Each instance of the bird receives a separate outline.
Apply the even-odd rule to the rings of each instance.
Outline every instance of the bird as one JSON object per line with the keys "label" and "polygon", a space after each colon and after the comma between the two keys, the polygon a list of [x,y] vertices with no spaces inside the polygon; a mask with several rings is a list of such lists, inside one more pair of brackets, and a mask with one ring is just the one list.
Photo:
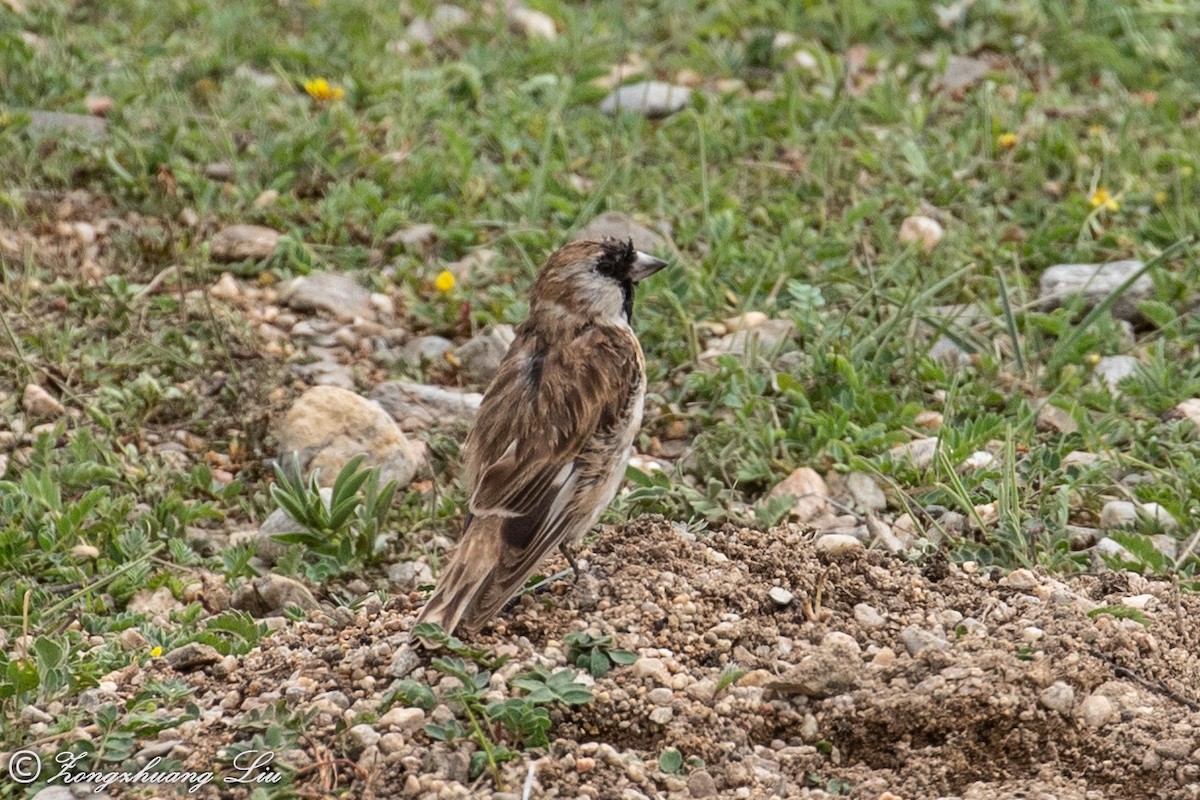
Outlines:
{"label": "bird", "polygon": [[570,551],[596,523],[622,483],[635,436],[641,427],[646,386],[644,354],[632,327],[635,285],[664,268],[668,262],[634,249],[632,240],[606,239],[574,241],[551,254],[528,291],[529,309],[485,394],[464,445],[463,456],[469,499],[462,533],[416,623],[437,622],[448,635],[459,629],[475,633],[505,606],[554,547],[559,549],[579,575]]}

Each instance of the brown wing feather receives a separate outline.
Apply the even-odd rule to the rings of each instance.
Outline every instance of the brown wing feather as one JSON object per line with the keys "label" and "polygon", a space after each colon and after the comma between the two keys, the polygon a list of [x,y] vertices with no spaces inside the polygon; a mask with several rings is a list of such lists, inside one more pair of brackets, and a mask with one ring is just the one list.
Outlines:
{"label": "brown wing feather", "polygon": [[588,328],[570,341],[543,348],[534,335],[519,336],[488,390],[467,442],[467,471],[472,480],[471,516],[461,539],[420,619],[437,621],[451,631],[461,622],[468,629],[478,629],[517,592],[547,553],[593,516],[597,505],[608,498],[597,498],[594,479],[581,486],[577,460],[588,445],[606,434],[622,418],[641,379],[640,352],[630,331],[600,326]]}

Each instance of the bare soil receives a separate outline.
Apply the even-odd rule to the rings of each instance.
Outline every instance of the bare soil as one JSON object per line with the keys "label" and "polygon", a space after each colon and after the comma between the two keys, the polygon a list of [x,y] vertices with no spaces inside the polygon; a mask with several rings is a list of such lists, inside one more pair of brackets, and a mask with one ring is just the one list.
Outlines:
{"label": "bare soil", "polygon": [[[531,797],[848,797],[875,800],[945,799],[1168,800],[1200,797],[1200,599],[1130,573],[1109,573],[1062,580],[1027,571],[973,570],[934,557],[918,564],[864,549],[834,556],[818,552],[807,532],[795,526],[766,532],[731,528],[695,535],[661,518],[648,517],[602,532],[582,555],[589,574],[522,600],[472,643],[513,657],[499,675],[508,676],[535,663],[565,666],[564,634],[584,628],[609,634],[643,658],[594,682],[595,703],[555,713],[552,747],[504,766],[504,792],[489,777],[468,781],[465,763],[474,745],[433,743],[419,727],[367,748],[346,729],[361,721],[389,732],[373,715],[393,678],[401,672],[436,686],[441,676],[426,670],[429,654],[406,645],[418,594],[286,626],[241,659],[184,674],[207,717],[178,729],[188,765],[210,769],[224,745],[247,738],[246,715],[279,699],[317,712],[300,746],[282,755],[301,770],[297,785],[321,797],[336,783],[356,797],[520,797],[532,763]],[[180,677],[159,661],[149,671],[130,674],[121,691],[132,691],[148,678]],[[670,746],[691,762],[674,775],[660,772],[658,758]],[[747,671],[736,684],[718,688],[722,673],[735,666]],[[340,711],[321,696],[331,689],[344,694],[350,708]],[[1140,621],[1108,613],[1129,606],[1141,606]],[[795,595],[785,606],[767,596],[775,586]]]}

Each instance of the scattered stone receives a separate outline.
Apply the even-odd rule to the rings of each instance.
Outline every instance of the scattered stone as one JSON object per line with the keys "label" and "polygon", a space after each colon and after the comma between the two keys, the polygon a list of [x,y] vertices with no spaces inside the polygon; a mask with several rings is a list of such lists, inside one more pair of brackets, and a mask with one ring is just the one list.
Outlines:
{"label": "scattered stone", "polygon": [[863,550],[863,542],[854,536],[845,534],[824,534],[816,539],[815,544],[817,551],[829,556],[840,556]]}
{"label": "scattered stone", "polygon": [[325,311],[345,321],[360,319],[375,319],[374,306],[370,293],[351,278],[342,274],[317,272],[297,278],[281,290],[281,301],[293,308],[306,312]]}
{"label": "scattered stone", "polygon": [[1070,712],[1074,705],[1074,689],[1068,684],[1062,681],[1058,681],[1043,689],[1039,696],[1039,700],[1043,706],[1050,710],[1065,714]]}
{"label": "scattered stone", "polygon": [[105,120],[95,116],[60,112],[32,110],[26,112],[30,119],[28,129],[31,133],[39,136],[63,133],[79,133],[84,139],[101,140],[107,138],[107,124]]}
{"label": "scattered stone", "polygon": [[[1087,308],[1094,307],[1131,276],[1143,268],[1143,262],[1136,260],[1124,260],[1102,264],[1060,264],[1048,268],[1040,277],[1039,300],[1043,307],[1052,308],[1062,305],[1067,298],[1082,294]],[[1142,274],[1115,303],[1112,309],[1113,315],[1121,319],[1134,321],[1139,315],[1136,308],[1137,303],[1150,297],[1153,291],[1153,282],[1148,274]]]}
{"label": "scattered stone", "polygon": [[1099,529],[1089,527],[1070,525],[1064,526],[1069,537],[1070,549],[1074,551],[1086,550],[1094,546],[1098,541],[1100,537],[1100,533]]}
{"label": "scattered stone", "polygon": [[56,399],[40,386],[31,383],[25,386],[22,397],[22,407],[26,414],[36,420],[44,420],[55,419],[62,416],[66,413],[65,407]]}
{"label": "scattered stone", "polygon": [[390,381],[374,387],[371,397],[394,418],[402,430],[410,431],[471,421],[482,403],[482,394],[404,381]]}
{"label": "scattered stone", "polygon": [[1109,501],[1102,507],[1100,515],[1100,524],[1102,529],[1109,530],[1128,528],[1134,526],[1138,520],[1138,513],[1136,504],[1129,501]]}
{"label": "scattered stone", "polygon": [[791,56],[789,64],[793,66],[814,74],[820,74],[820,64],[816,57],[810,52],[803,49],[798,49]]}
{"label": "scattered stone", "polygon": [[231,301],[239,298],[242,294],[240,286],[232,274],[228,272],[224,272],[214,285],[209,290],[209,294],[216,299]]}
{"label": "scattered stone", "polygon": [[691,90],[686,87],[674,85],[658,81],[645,81],[619,87],[602,100],[598,109],[605,113],[613,114],[619,111],[631,111],[650,118],[657,118],[666,116],[681,110],[689,104],[691,97]]}
{"label": "scattered stone", "polygon": [[235,169],[229,162],[212,162],[204,166],[203,171],[204,175],[211,180],[216,181],[227,182],[232,181],[235,177]]}
{"label": "scattered stone", "polygon": [[1116,558],[1125,562],[1132,562],[1136,563],[1139,560],[1129,550],[1119,543],[1108,537],[1103,537],[1096,543],[1094,551],[1097,555],[1103,557]]}
{"label": "scattered stone", "polygon": [[1141,514],[1150,519],[1156,522],[1164,529],[1173,530],[1179,528],[1179,523],[1170,512],[1159,504],[1150,502],[1141,505],[1140,510]]}
{"label": "scattered stone", "polygon": [[671,720],[674,714],[673,709],[668,706],[655,708],[648,716],[650,721],[659,724],[665,724]]}
{"label": "scattered stone", "polygon": [[191,642],[168,652],[164,657],[167,664],[178,672],[189,672],[221,662],[223,656],[212,646],[196,642]]}
{"label": "scattered stone", "polygon": [[944,71],[938,80],[938,84],[941,89],[951,93],[960,92],[972,86],[979,81],[991,70],[991,66],[986,62],[978,59],[962,56],[952,55],[947,58]]}
{"label": "scattered stone", "polygon": [[686,783],[687,790],[693,799],[700,800],[704,798],[716,797],[718,793],[715,781],[707,770],[701,769],[691,772],[688,776]]}
{"label": "scattered stone", "polygon": [[275,252],[280,236],[278,232],[265,226],[244,224],[237,224],[224,228],[214,235],[210,243],[210,255],[213,260],[223,262],[237,262],[249,260],[258,261],[269,257]]}
{"label": "scattered stone", "polygon": [[132,613],[142,613],[153,619],[165,621],[171,612],[181,609],[182,605],[174,596],[170,588],[165,585],[154,590],[146,589],[139,590],[129,601],[126,609]]}
{"label": "scattered stone", "polygon": [[959,465],[959,469],[965,471],[983,469],[989,467],[995,463],[996,459],[994,455],[987,451],[975,451]]}
{"label": "scattered stone", "polygon": [[935,431],[941,428],[944,422],[944,415],[940,412],[929,410],[925,410],[916,414],[914,418],[914,425],[925,430]]}
{"label": "scattered stone", "polygon": [[537,39],[554,40],[557,36],[557,30],[553,18],[543,12],[528,8],[519,4],[510,4],[506,10],[506,17],[510,27],[513,31],[521,34],[530,39]]}
{"label": "scattered stone", "polygon": [[438,229],[434,224],[422,223],[396,231],[386,238],[386,244],[401,247],[406,253],[423,254],[429,251],[437,241]]}
{"label": "scattered stone", "polygon": [[1113,394],[1119,394],[1118,387],[1121,381],[1133,375],[1139,367],[1139,361],[1132,356],[1122,355],[1102,357],[1095,366],[1094,373],[1097,380]]}
{"label": "scattered stone", "polygon": [[702,361],[711,362],[721,355],[732,355],[741,358],[751,354],[766,356],[773,355],[780,351],[785,343],[791,339],[796,330],[794,323],[785,319],[772,319],[750,328],[746,328],[732,332],[711,343],[709,347],[700,357]]}
{"label": "scattered stone", "polygon": [[[274,538],[279,535],[302,532],[307,530],[283,508],[277,508],[265,519],[257,529],[233,532],[230,536],[230,544],[235,545],[251,541],[256,543],[256,554],[266,565],[274,565],[279,558],[283,556],[288,546]],[[329,509],[332,497],[332,488],[323,486],[319,491],[322,502]]]}
{"label": "scattered stone", "polygon": [[289,608],[298,608],[305,611],[315,610],[319,606],[310,591],[298,581],[275,573],[269,573],[253,580],[239,588],[232,598],[231,604],[233,608],[245,611],[256,617],[278,616]]}
{"label": "scattered stone", "polygon": [[870,511],[883,511],[887,505],[886,495],[871,474],[860,472],[851,472],[846,477],[846,488],[852,499],[860,508]]}
{"label": "scattered stone", "polygon": [[943,638],[916,625],[909,625],[901,631],[901,639],[908,653],[914,657],[924,650],[947,650],[951,648],[951,643]]}
{"label": "scattered stone", "polygon": [[420,657],[412,646],[406,644],[394,651],[387,673],[394,678],[404,678],[413,672],[421,663]]}
{"label": "scattered stone", "polygon": [[473,338],[456,349],[455,354],[461,363],[463,374],[471,381],[477,384],[488,384],[494,376],[515,336],[513,326],[505,324],[497,324],[486,328]]}
{"label": "scattered stone", "polygon": [[1176,420],[1188,420],[1200,430],[1200,398],[1193,398],[1182,401],[1164,415],[1164,418],[1169,421]]}
{"label": "scattered stone", "polygon": [[788,605],[793,601],[794,596],[791,592],[784,588],[779,586],[775,586],[770,589],[768,593],[770,599],[777,605],[783,607]]}
{"label": "scattered stone", "polygon": [[271,189],[267,189],[260,193],[253,202],[253,207],[257,209],[262,209],[272,206],[279,199],[280,194],[277,190]]}
{"label": "scattered stone", "polygon": [[425,713],[421,708],[413,707],[409,708],[401,707],[394,707],[379,718],[378,724],[382,727],[407,733],[414,733],[423,727],[425,719]]}
{"label": "scattered stone", "polygon": [[308,390],[297,399],[276,432],[281,456],[286,459],[293,452],[298,453],[301,468],[308,472],[320,469],[319,481],[322,486],[331,486],[344,465],[356,455],[365,454],[364,466],[380,468],[382,481],[394,480],[403,487],[411,482],[419,465],[422,448],[414,447],[382,406],[345,389],[329,386],[318,386]]}
{"label": "scattered stone", "polygon": [[944,231],[940,223],[930,217],[917,215],[905,218],[900,227],[898,237],[901,243],[907,244],[920,242],[925,253],[929,253],[934,249],[944,236]]}
{"label": "scattered stone", "polygon": [[1115,710],[1110,700],[1103,695],[1092,694],[1082,702],[1078,711],[1079,717],[1084,724],[1092,728],[1098,729],[1104,727],[1114,718]]}
{"label": "scattered stone", "polygon": [[938,337],[929,348],[927,354],[930,359],[951,367],[965,367],[971,365],[971,355],[956,342],[948,336],[943,335]]}
{"label": "scattered stone", "polygon": [[1064,434],[1076,433],[1079,428],[1078,422],[1066,411],[1050,403],[1042,403],[1037,413],[1035,424],[1038,431],[1043,432],[1054,432]]}
{"label": "scattered stone", "polygon": [[893,447],[889,452],[890,458],[894,461],[908,461],[915,467],[919,469],[926,469],[932,465],[938,446],[938,437],[928,437],[919,439]]}
{"label": "scattered stone", "polygon": [[442,336],[423,336],[411,340],[405,344],[402,354],[407,361],[418,364],[425,363],[431,363],[443,360],[446,353],[454,348],[454,343]]}
{"label": "scattered stone", "polygon": [[85,106],[90,114],[103,117],[110,113],[115,106],[115,102],[111,97],[105,96],[89,96],[85,98]]}
{"label": "scattered stone", "polygon": [[358,724],[349,728],[346,733],[351,757],[357,757],[368,747],[377,745],[382,735],[369,724]]}
{"label": "scattered stone", "polygon": [[868,629],[875,630],[882,628],[886,625],[886,619],[875,607],[866,603],[859,603],[854,606],[853,611],[855,621],[861,626]]}
{"label": "scattered stone", "polygon": [[789,513],[797,521],[806,522],[823,513],[828,509],[829,490],[822,476],[810,467],[802,467],[795,470],[786,478],[775,486],[768,495],[768,500],[784,496],[790,496],[796,498]]}
{"label": "scattered stone", "polygon": [[856,649],[839,642],[822,645],[787,672],[766,684],[765,688],[780,696],[790,697],[798,694],[817,699],[827,698],[850,691],[858,685],[862,661]]}
{"label": "scattered stone", "polygon": [[648,253],[663,253],[667,248],[667,243],[662,235],[636,221],[631,217],[621,212],[611,211],[600,215],[593,219],[576,234],[575,240],[597,240],[605,238],[613,238],[621,240],[631,240],[637,250]]}
{"label": "scattered stone", "polygon": [[423,561],[409,561],[389,564],[386,570],[389,583],[397,590],[403,592],[409,592],[415,590],[421,585],[433,582],[433,576],[428,564]]}
{"label": "scattered stone", "polygon": [[637,660],[632,666],[632,671],[635,676],[651,678],[657,685],[667,685],[670,681],[670,674],[663,659],[646,657]]}

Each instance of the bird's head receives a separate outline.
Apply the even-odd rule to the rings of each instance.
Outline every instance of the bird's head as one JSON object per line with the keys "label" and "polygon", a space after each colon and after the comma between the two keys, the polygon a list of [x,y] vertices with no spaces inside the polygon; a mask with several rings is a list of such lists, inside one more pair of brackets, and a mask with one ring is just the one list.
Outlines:
{"label": "bird's head", "polygon": [[633,292],[636,284],[666,266],[666,262],[636,250],[630,241],[606,239],[598,241],[577,241],[567,245],[552,254],[536,279],[530,291],[531,314],[567,314],[615,323],[631,321]]}

